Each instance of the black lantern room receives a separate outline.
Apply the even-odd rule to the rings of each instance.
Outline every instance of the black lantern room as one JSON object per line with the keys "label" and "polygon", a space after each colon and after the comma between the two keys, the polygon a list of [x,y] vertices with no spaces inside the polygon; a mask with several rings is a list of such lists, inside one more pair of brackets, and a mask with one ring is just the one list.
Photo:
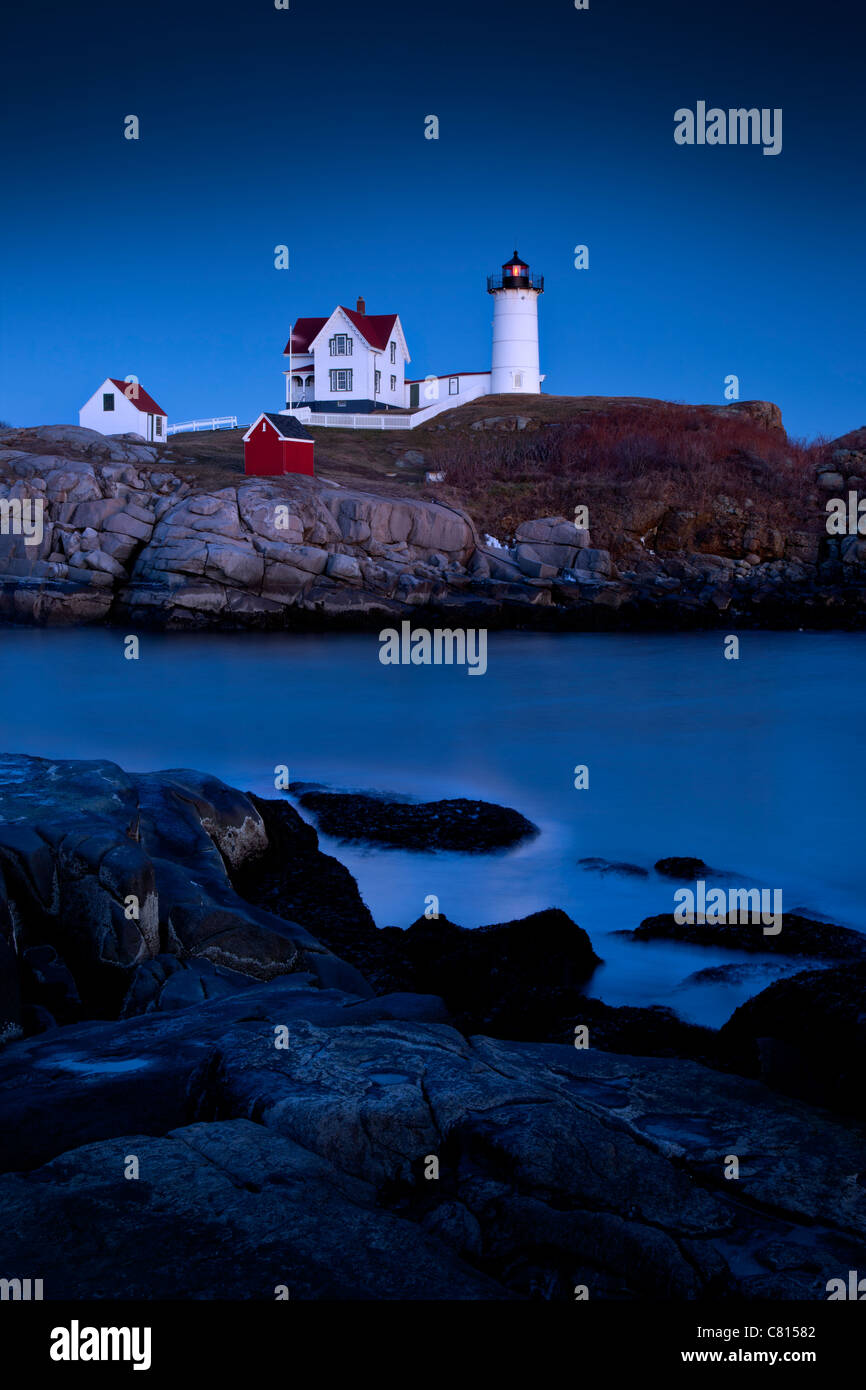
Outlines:
{"label": "black lantern room", "polygon": [[531,289],[543,293],[543,277],[531,275],[529,265],[521,259],[516,249],[511,258],[503,264],[500,271],[488,277],[488,292],[492,293],[504,289]]}
{"label": "black lantern room", "polygon": [[529,283],[529,265],[521,259],[515,250],[510,260],[503,264],[502,268],[503,274],[503,286],[506,287],[510,285],[516,288],[528,287]]}

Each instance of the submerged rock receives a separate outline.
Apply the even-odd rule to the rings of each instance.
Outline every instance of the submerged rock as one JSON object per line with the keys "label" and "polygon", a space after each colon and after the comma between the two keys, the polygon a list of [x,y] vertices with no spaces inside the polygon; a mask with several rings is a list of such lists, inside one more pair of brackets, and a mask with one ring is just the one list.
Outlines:
{"label": "submerged rock", "polygon": [[765,935],[761,923],[678,923],[673,914],[659,914],[644,919],[638,927],[622,934],[636,941],[667,940],[695,945],[722,946],[752,952],[812,957],[817,960],[866,960],[866,934],[854,930],[808,918],[796,913],[782,913],[781,931],[776,934]]}
{"label": "submerged rock", "polygon": [[664,876],[684,880],[694,879],[704,873],[708,872],[707,866],[701,858],[685,856],[671,856],[657,861],[654,866],[656,872]]}
{"label": "submerged rock", "polygon": [[322,832],[346,841],[371,841],[405,849],[477,852],[510,847],[538,833],[537,828],[517,811],[490,803],[461,798],[425,803],[394,801],[369,795],[302,790],[298,798],[302,806],[314,814]]}
{"label": "submerged rock", "polygon": [[648,877],[648,870],[641,866],[622,861],[611,861],[598,857],[584,857],[577,861],[580,867],[587,871],[596,871],[603,875],[614,874],[631,877]]}

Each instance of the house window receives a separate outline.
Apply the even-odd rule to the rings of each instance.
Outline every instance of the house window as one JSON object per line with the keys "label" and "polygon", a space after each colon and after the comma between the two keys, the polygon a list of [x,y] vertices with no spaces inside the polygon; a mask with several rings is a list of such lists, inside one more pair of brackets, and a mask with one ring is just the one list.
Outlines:
{"label": "house window", "polygon": [[390,346],[390,360],[393,365],[396,361],[396,343],[391,341]]}
{"label": "house window", "polygon": [[397,385],[397,379],[396,375],[391,375],[390,380],[390,385],[392,393],[396,391]]}
{"label": "house window", "polygon": [[106,412],[114,411],[114,399],[115,401],[114,393],[103,393],[103,411]]}
{"label": "house window", "polygon": [[265,420],[264,422],[263,420],[261,430],[262,428],[262,432],[266,432],[266,430],[267,426]]}
{"label": "house window", "polygon": [[341,391],[350,391],[352,388],[352,380],[353,374],[352,370],[342,369],[331,369],[329,373],[330,379],[330,388],[332,392]]}
{"label": "house window", "polygon": [[377,370],[375,373],[374,394],[378,394],[381,389],[381,371]]}
{"label": "house window", "polygon": [[523,384],[523,374],[519,372],[515,372],[513,375],[513,385],[515,389],[522,388]]}
{"label": "house window", "polygon": [[351,337],[345,334],[337,334],[330,341],[330,355],[352,355],[353,347],[353,341]]}
{"label": "house window", "polygon": [[163,420],[161,416],[157,416],[155,419],[156,429],[156,436],[162,436],[163,430]]}
{"label": "house window", "polygon": [[449,395],[454,395],[459,394],[459,378],[449,378]]}

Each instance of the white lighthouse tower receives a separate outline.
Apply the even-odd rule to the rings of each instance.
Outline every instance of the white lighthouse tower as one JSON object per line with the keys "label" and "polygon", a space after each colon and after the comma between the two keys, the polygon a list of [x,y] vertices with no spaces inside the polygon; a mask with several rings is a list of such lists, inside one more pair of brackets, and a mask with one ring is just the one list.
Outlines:
{"label": "white lighthouse tower", "polygon": [[544,287],[543,276],[532,274],[528,266],[515,251],[511,259],[502,266],[501,272],[488,277],[488,291],[494,298],[493,338],[491,384],[491,394],[508,393],[539,394],[542,377],[539,371],[538,316],[538,298]]}

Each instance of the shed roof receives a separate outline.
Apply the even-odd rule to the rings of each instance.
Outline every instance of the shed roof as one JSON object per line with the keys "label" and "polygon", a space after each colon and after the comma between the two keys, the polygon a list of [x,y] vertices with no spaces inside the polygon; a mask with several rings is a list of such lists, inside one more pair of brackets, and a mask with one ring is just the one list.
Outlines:
{"label": "shed roof", "polygon": [[275,412],[262,412],[263,416],[275,427],[283,439],[298,439],[313,442],[313,437],[307,429],[293,416],[282,415]]}

